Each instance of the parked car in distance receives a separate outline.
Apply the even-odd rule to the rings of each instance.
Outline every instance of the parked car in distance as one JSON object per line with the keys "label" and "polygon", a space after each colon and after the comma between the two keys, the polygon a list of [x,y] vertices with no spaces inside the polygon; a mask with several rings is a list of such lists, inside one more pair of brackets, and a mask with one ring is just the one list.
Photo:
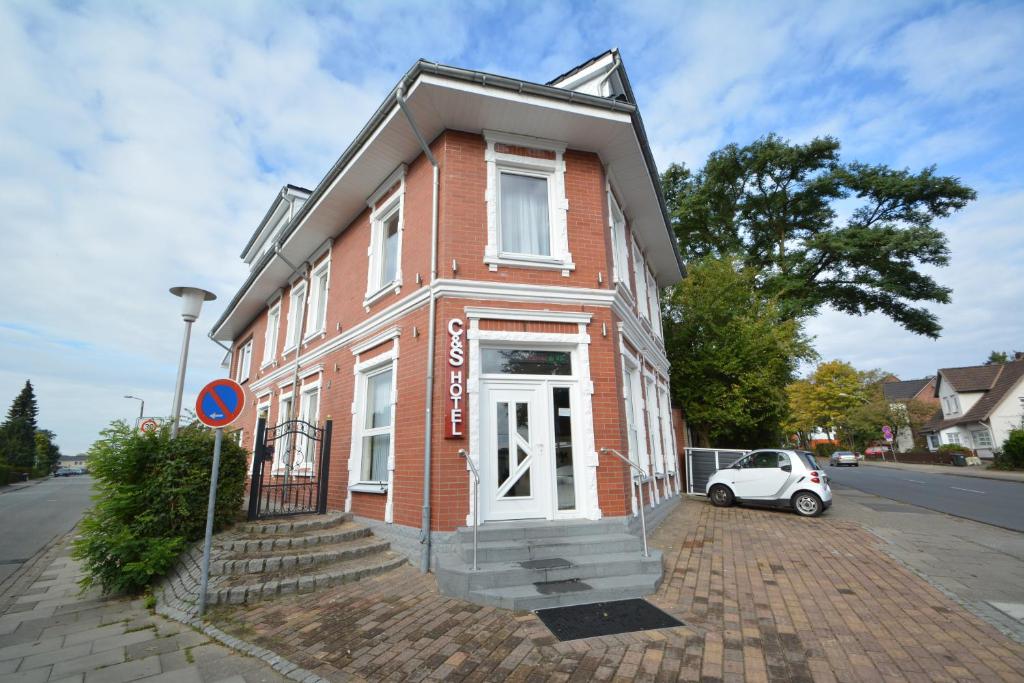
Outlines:
{"label": "parked car in distance", "polygon": [[885,460],[884,459],[889,449],[886,447],[873,446],[865,449],[864,456],[881,459]]}
{"label": "parked car in distance", "polygon": [[842,466],[844,465],[858,467],[859,465],[859,461],[856,453],[849,451],[834,451],[830,457],[829,464],[831,466]]}
{"label": "parked car in distance", "polygon": [[55,477],[73,476],[86,474],[85,468],[77,467],[69,467],[67,468],[61,468],[57,470],[54,474]]}
{"label": "parked car in distance", "polygon": [[774,507],[789,507],[802,516],[813,517],[819,515],[832,504],[832,493],[828,483],[828,476],[820,470],[814,456],[804,451],[773,449],[759,449],[748,454],[727,467],[717,471],[710,477],[706,487],[706,492],[713,505],[726,508],[737,502]]}

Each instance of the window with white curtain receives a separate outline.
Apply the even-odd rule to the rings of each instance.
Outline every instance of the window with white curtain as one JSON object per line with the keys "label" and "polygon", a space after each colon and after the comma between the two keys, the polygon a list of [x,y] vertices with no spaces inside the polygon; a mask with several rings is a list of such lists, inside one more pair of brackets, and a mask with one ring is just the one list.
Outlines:
{"label": "window with white curtain", "polygon": [[361,454],[360,481],[364,483],[382,483],[388,481],[388,464],[393,438],[393,366],[389,364],[382,368],[367,373],[363,379],[363,395],[358,407],[361,414],[357,415],[357,422],[361,430]]}
{"label": "window with white curtain", "polygon": [[299,343],[302,330],[302,320],[306,297],[306,287],[304,282],[293,287],[291,293],[289,303],[288,323],[286,333],[285,352],[297,347]]}
{"label": "window with white curtain", "polygon": [[500,175],[499,192],[500,221],[499,230],[502,255],[551,256],[550,218],[548,180],[547,176],[502,171]]}
{"label": "window with white curtain", "polygon": [[382,295],[388,290],[401,285],[401,269],[400,265],[401,253],[403,195],[399,193],[392,197],[383,205],[375,210],[371,220],[371,238],[367,290],[365,303],[375,299],[378,295]]}
{"label": "window with white curtain", "polygon": [[[283,474],[287,467],[292,456],[291,447],[291,439],[292,435],[288,429],[278,429],[279,436],[274,444],[274,448],[272,474],[277,475]],[[292,418],[292,394],[282,395],[279,401],[278,408],[277,423],[279,427]]]}
{"label": "window with white curtain", "polygon": [[267,327],[265,333],[265,343],[262,362],[264,366],[275,360],[277,351],[278,336],[280,324],[280,313],[281,307],[280,300],[269,309],[267,320]]}
{"label": "window with white curtain", "polygon": [[250,338],[239,350],[239,361],[237,369],[237,375],[236,379],[239,384],[245,382],[250,378],[251,370],[251,365],[253,346],[253,342]]}
{"label": "window with white curtain", "polygon": [[[301,473],[310,474],[315,460],[315,454],[312,450],[316,448],[317,442],[311,429],[304,424],[300,424],[296,428],[299,433],[297,437],[297,447],[294,459],[294,467]],[[319,407],[319,395],[320,385],[318,384],[308,387],[303,387],[298,418],[303,422],[314,426],[318,425]]]}
{"label": "window with white curtain", "polygon": [[564,143],[485,130],[487,174],[485,198],[487,209],[487,241],[484,252],[484,261],[492,272],[503,266],[558,270],[567,278],[575,268],[569,248],[567,219],[569,207],[565,189],[566,164]]}
{"label": "window with white curtain", "polygon": [[308,309],[306,325],[306,338],[324,332],[326,328],[326,310],[329,286],[329,260],[315,268],[310,277],[311,287],[311,296]]}
{"label": "window with white curtain", "polygon": [[634,292],[636,296],[636,302],[638,311],[641,317],[649,320],[648,288],[646,280],[646,267],[643,255],[635,239],[633,239],[633,246]]}
{"label": "window with white curtain", "polygon": [[663,474],[662,443],[662,432],[661,428],[662,422],[660,407],[657,395],[654,377],[647,376],[646,383],[645,406],[647,410],[648,422],[652,452],[653,468],[655,473]]}
{"label": "window with white curtain", "polygon": [[623,213],[612,192],[608,191],[611,237],[613,252],[614,280],[630,288],[629,277],[628,252],[625,230],[626,221]]}

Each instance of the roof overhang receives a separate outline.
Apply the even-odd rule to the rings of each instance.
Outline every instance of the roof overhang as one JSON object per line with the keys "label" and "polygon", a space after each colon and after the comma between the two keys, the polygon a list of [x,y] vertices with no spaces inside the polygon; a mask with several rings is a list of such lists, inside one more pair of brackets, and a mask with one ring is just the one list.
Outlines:
{"label": "roof overhang", "polygon": [[[425,139],[432,140],[446,129],[477,132],[487,129],[561,141],[571,149],[597,153],[610,172],[619,199],[648,254],[648,261],[661,287],[680,281],[684,267],[666,215],[660,188],[660,182],[636,107],[627,103],[503,77],[419,61],[401,81],[406,84],[406,103]],[[418,141],[397,104],[395,88],[313,192],[272,248],[260,256],[246,281],[210,332],[212,338],[228,342],[237,338],[294,271],[292,265],[301,265],[343,226],[348,226],[366,207],[366,200],[398,165],[411,162],[422,152]]]}

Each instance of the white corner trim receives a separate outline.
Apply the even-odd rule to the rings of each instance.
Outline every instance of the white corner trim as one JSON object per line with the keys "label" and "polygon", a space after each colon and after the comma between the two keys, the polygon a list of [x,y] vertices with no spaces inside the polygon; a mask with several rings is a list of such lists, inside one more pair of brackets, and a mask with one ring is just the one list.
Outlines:
{"label": "white corner trim", "polygon": [[593,317],[592,313],[517,309],[507,309],[488,307],[465,307],[465,315],[471,319],[480,319],[526,321],[578,323],[589,324]]}
{"label": "white corner trim", "polygon": [[560,153],[564,152],[567,146],[566,143],[542,138],[486,129],[482,131],[485,139],[488,143],[495,143],[549,151]]}
{"label": "white corner trim", "polygon": [[367,206],[372,210],[383,195],[387,193],[394,185],[400,181],[404,181],[408,168],[406,164],[402,163],[387,177],[367,199]]}
{"label": "white corner trim", "polygon": [[398,338],[401,334],[401,327],[395,326],[373,337],[352,346],[351,352],[357,356],[382,344],[390,340]]}

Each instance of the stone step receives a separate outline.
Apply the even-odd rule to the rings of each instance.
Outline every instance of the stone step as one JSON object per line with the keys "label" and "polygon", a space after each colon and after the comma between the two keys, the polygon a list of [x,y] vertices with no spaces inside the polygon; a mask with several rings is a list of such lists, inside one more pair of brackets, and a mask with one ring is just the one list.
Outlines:
{"label": "stone step", "polygon": [[368,556],[323,567],[309,567],[306,572],[264,581],[255,580],[251,582],[231,585],[221,582],[207,590],[207,604],[235,604],[250,603],[280,595],[311,592],[327,587],[357,580],[389,571],[406,563],[407,559],[389,551],[385,551]]}
{"label": "stone step", "polygon": [[465,562],[455,555],[444,555],[439,558],[437,578],[444,594],[466,597],[473,590],[529,585],[538,582],[559,581],[575,579],[588,579],[637,574],[661,575],[662,569],[662,555],[660,550],[652,550],[649,557],[644,557],[641,551],[615,552],[564,558],[567,562],[559,562],[555,559],[528,561],[526,567],[520,562],[505,562],[481,563],[474,572],[471,561]]}
{"label": "stone step", "polygon": [[[552,558],[562,558],[572,561],[575,557],[634,551],[639,555],[642,549],[642,540],[624,531],[613,533],[579,535],[564,537],[550,537],[487,541],[480,541],[478,545],[478,563],[510,562]],[[472,562],[472,540],[468,543],[460,543],[459,555],[464,562]]]}
{"label": "stone step", "polygon": [[247,522],[239,525],[237,529],[242,533],[249,534],[283,535],[318,529],[325,529],[337,526],[352,520],[352,514],[343,512],[330,512],[322,515],[305,515],[268,521]]}
{"label": "stone step", "polygon": [[[626,528],[622,519],[603,519],[601,520],[577,520],[551,521],[545,520],[505,522],[486,522],[479,527],[478,535],[479,541],[491,541],[554,537],[564,537],[625,532]],[[471,544],[473,536],[472,527],[463,527],[457,530],[459,541],[464,544]]]}
{"label": "stone step", "polygon": [[211,575],[248,575],[287,571],[328,564],[364,556],[390,549],[390,543],[369,535],[365,535],[358,538],[340,543],[316,545],[297,550],[291,548],[256,557],[246,557],[228,558],[211,562],[210,569]]}
{"label": "stone step", "polygon": [[270,536],[266,535],[242,537],[233,536],[220,542],[220,549],[233,553],[243,553],[256,557],[269,552],[339,543],[368,536],[372,533],[369,528],[350,522],[346,522],[338,526],[328,529],[316,529],[285,536]]}
{"label": "stone step", "polygon": [[[660,574],[634,574],[630,575],[596,578],[581,582],[567,582],[563,585],[550,585],[539,588],[533,584],[518,586],[474,590],[469,595],[469,599],[477,603],[521,611],[530,611],[547,608],[644,597],[656,591],[661,581]],[[541,590],[552,591],[546,593]]]}

